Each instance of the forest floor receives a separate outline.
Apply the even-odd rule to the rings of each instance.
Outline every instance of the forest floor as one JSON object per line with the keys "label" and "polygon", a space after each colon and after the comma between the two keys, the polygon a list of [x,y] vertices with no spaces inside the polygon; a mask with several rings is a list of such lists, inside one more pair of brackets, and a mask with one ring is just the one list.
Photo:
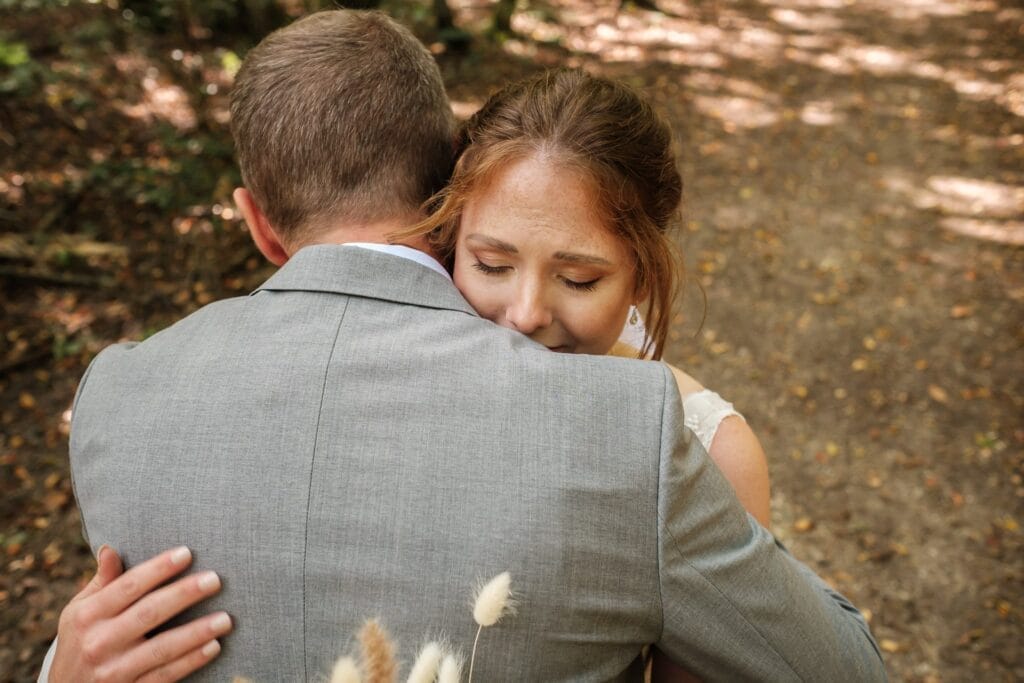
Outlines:
{"label": "forest floor", "polygon": [[[771,461],[774,530],[787,545],[866,612],[894,681],[1024,681],[1024,352],[1024,11],[993,0],[811,0],[659,1],[663,14],[573,0],[522,3],[513,25],[520,35],[495,46],[477,39],[468,52],[438,51],[456,111],[467,115],[500,83],[547,66],[570,64],[626,80],[645,91],[674,125],[686,187],[680,236],[692,283],[676,320],[667,357],[736,404],[760,436]],[[236,183],[224,100],[241,48],[199,31],[185,38],[143,30],[111,3],[0,11],[0,399],[0,681],[32,681],[62,608],[93,569],[72,496],[66,456],[69,409],[77,382],[92,356],[110,342],[144,337],[216,298],[245,294],[269,274],[229,202]],[[487,2],[451,2],[466,22],[483,17]],[[396,8],[400,18],[422,22],[426,15]]]}

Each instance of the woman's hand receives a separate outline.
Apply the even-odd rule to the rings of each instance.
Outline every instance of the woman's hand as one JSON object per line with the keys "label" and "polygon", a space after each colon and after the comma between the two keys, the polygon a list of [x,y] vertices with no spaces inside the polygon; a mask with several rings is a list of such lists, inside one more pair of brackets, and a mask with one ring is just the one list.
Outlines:
{"label": "woman's hand", "polygon": [[80,682],[177,681],[205,665],[221,651],[216,638],[228,633],[233,625],[225,612],[214,613],[149,638],[145,634],[187,608],[220,591],[220,580],[214,572],[202,572],[162,585],[191,565],[191,552],[183,547],[169,550],[125,572],[119,557],[110,547],[102,546],[98,554],[98,568],[95,577],[62,611],[59,622],[57,646],[49,673],[49,683]]}

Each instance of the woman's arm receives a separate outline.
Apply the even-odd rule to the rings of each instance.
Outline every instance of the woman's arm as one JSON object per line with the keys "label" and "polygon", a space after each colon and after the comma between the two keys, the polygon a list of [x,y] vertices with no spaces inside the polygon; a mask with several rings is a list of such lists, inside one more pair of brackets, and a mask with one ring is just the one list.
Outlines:
{"label": "woman's arm", "polygon": [[745,420],[737,416],[731,416],[724,419],[716,432],[709,455],[731,484],[744,508],[765,528],[770,528],[770,486],[766,455],[759,441]]}
{"label": "woman's arm", "polygon": [[[707,453],[729,481],[745,509],[767,529],[770,524],[770,487],[766,455],[758,439],[744,419],[734,415],[721,420]],[[684,400],[687,396],[704,388],[700,383],[678,368],[669,365],[679,387],[681,396]]]}
{"label": "woman's arm", "polygon": [[[745,420],[735,415],[724,418],[718,426],[707,453],[726,477],[746,510],[765,528],[770,527],[770,487],[766,455],[759,441]],[[679,368],[666,363],[675,378],[683,400],[704,388],[699,382]],[[609,355],[631,358],[637,358],[639,351],[619,340],[610,351]]]}
{"label": "woman's arm", "polygon": [[125,572],[117,553],[103,545],[98,554],[98,568],[95,578],[62,610],[52,662],[39,676],[40,683],[61,683],[75,681],[177,681],[204,666],[220,652],[220,646],[216,638],[230,632],[232,625],[226,612],[213,613],[147,639],[145,634],[190,606],[220,591],[220,580],[212,571],[191,575],[163,585],[191,565],[191,554],[186,547],[169,550]]}

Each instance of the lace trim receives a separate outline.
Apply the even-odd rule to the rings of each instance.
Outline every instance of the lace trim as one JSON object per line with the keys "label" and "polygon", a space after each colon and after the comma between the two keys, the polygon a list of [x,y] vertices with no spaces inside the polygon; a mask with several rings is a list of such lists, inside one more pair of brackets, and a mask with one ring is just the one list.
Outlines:
{"label": "lace trim", "polygon": [[684,423],[698,438],[706,451],[710,451],[712,442],[720,424],[726,417],[735,416],[744,419],[742,415],[735,410],[733,404],[726,401],[714,391],[705,389],[686,396],[683,401],[684,411]]}

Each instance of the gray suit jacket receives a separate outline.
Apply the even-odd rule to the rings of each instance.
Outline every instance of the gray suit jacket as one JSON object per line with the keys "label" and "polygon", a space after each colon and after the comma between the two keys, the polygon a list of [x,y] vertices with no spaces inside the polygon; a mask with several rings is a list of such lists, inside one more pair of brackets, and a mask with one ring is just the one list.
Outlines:
{"label": "gray suit jacket", "polygon": [[512,576],[518,612],[482,633],[474,675],[478,681],[580,681],[639,680],[637,654],[651,642],[708,680],[873,680],[886,676],[877,649],[859,612],[792,558],[743,511],[728,485],[684,424],[677,387],[661,363],[554,353],[478,317],[446,278],[410,260],[351,247],[317,246],[304,249],[251,296],[213,303],[142,343],[111,346],[95,359],[78,389],[70,441],[73,477],[87,535],[94,548],[108,542],[131,564],[177,543],[193,548],[197,567],[216,569],[225,589],[200,610],[227,609],[237,623],[218,660],[197,678],[223,681],[240,674],[261,681],[323,680],[336,656],[353,651],[353,635],[366,617],[379,617],[397,639],[406,666],[426,641],[442,638],[468,656],[475,632],[470,605],[474,584],[507,570]]}

